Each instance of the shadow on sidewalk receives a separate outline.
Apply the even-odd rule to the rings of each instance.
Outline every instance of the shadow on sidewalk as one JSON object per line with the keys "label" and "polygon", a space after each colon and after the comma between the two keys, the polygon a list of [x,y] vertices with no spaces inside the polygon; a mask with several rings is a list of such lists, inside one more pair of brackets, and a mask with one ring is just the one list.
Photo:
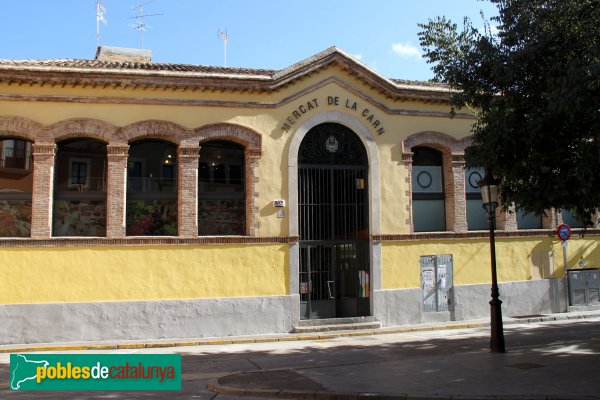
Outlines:
{"label": "shadow on sidewalk", "polygon": [[[182,392],[8,392],[8,365],[0,365],[0,398],[34,399],[212,399],[216,396],[206,388],[209,380],[217,380],[220,384],[236,388],[276,391],[280,390],[338,392],[418,393],[424,394],[457,393],[469,396],[502,394],[495,391],[504,389],[509,393],[522,387],[528,390],[524,395],[545,395],[555,398],[600,397],[600,323],[596,321],[578,321],[567,324],[536,326],[511,325],[505,328],[507,354],[490,354],[489,347],[488,328],[460,331],[436,331],[432,335],[444,334],[443,338],[428,338],[426,334],[389,336],[401,338],[396,342],[386,341],[371,336],[301,342],[290,342],[284,347],[273,344],[229,346],[226,353],[217,353],[208,346],[203,354],[191,352],[182,347],[172,350],[182,354]],[[494,382],[488,382],[489,374],[496,374]],[[245,372],[254,372],[265,371],[262,376]],[[228,398],[219,394],[215,400]],[[483,393],[474,389],[482,386]]]}

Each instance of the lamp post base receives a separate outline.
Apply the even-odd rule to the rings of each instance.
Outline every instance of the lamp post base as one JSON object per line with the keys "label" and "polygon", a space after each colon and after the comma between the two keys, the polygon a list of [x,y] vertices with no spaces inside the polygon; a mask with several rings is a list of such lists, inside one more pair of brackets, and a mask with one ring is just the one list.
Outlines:
{"label": "lamp post base", "polygon": [[492,289],[492,300],[488,303],[490,304],[491,318],[491,329],[490,348],[491,352],[496,353],[505,353],[505,344],[503,330],[503,326],[501,306],[502,302],[499,298],[498,288]]}

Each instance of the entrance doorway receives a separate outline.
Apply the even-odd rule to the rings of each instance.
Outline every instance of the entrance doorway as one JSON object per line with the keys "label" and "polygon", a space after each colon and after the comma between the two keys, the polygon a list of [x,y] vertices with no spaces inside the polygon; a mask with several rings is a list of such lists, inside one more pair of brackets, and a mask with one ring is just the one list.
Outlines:
{"label": "entrance doorway", "polygon": [[340,124],[326,123],[312,128],[303,139],[299,149],[298,166],[298,206],[300,242],[299,279],[300,285],[301,319],[354,317],[369,315],[370,279],[370,251],[368,209],[368,162],[365,148],[358,136],[350,129]]}

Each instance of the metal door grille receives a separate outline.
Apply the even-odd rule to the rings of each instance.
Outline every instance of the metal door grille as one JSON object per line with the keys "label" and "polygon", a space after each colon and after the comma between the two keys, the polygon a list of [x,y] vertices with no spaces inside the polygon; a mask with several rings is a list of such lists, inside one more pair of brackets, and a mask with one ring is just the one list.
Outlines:
{"label": "metal door grille", "polygon": [[310,299],[318,301],[331,299],[335,297],[335,292],[330,283],[334,281],[331,267],[332,263],[332,248],[323,246],[304,246],[300,248],[301,254],[300,261],[301,259],[300,269],[301,301],[308,301],[310,294]]}
{"label": "metal door grille", "polygon": [[299,204],[300,236],[301,240],[326,240],[331,238],[331,223],[328,222],[331,211],[332,203],[331,182],[332,178],[330,170],[315,168],[301,168],[299,171]]}
{"label": "metal door grille", "polygon": [[300,244],[300,293],[302,318],[327,318],[369,315],[369,274],[370,268],[369,251],[370,247],[368,225],[368,172],[366,152],[359,138],[349,129],[337,124],[322,124],[312,129],[304,138],[299,151],[298,186],[298,205]]}
{"label": "metal door grille", "polygon": [[345,240],[368,239],[368,214],[366,182],[366,168],[354,167],[346,167],[346,169],[310,167],[301,167],[299,171],[299,205],[300,237],[301,241],[328,240]]}
{"label": "metal door grille", "polygon": [[314,242],[312,244],[300,243],[300,284],[301,318],[326,318],[360,316],[369,315],[370,282],[369,271],[369,241],[356,241],[352,243]]}
{"label": "metal door grille", "polygon": [[334,239],[368,239],[367,213],[368,209],[365,186],[366,182],[366,169],[350,168],[338,170],[333,170],[334,180],[334,197],[333,201],[334,213],[333,223],[334,235]]}

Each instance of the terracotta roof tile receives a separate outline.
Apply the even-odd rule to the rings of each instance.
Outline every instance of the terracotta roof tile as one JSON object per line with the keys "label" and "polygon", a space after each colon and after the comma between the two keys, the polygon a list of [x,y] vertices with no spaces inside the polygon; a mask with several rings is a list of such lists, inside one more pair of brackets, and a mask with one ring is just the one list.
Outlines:
{"label": "terracotta roof tile", "polygon": [[[238,68],[200,65],[190,64],[129,62],[104,61],[79,59],[57,59],[35,60],[0,60],[0,65],[5,65],[29,67],[47,67],[70,68],[125,70],[135,70],[158,71],[209,73],[223,74],[258,76],[272,77],[280,71],[267,69]],[[446,84],[424,81],[409,80],[397,79],[389,79],[397,85],[404,85],[446,88]]]}
{"label": "terracotta roof tile", "polygon": [[188,72],[211,73],[239,75],[263,76],[270,77],[274,75],[277,71],[264,69],[238,68],[211,66],[187,64],[159,63],[150,62],[146,63],[142,62],[125,62],[107,61],[76,59],[49,59],[45,60],[0,60],[0,65],[5,65],[29,67],[47,67],[70,68],[99,69],[98,70],[108,69],[115,70],[135,70],[158,71],[181,72]]}
{"label": "terracotta roof tile", "polygon": [[[406,98],[425,98],[446,101],[448,94],[451,90],[447,85],[438,83],[386,78],[338,48],[332,47],[282,70],[225,67],[188,64],[72,59],[22,60],[0,60],[0,79],[4,75],[13,80],[31,80],[36,74],[45,72],[59,74],[65,73],[65,79],[74,79],[66,75],[81,74],[75,79],[102,80],[111,80],[128,79],[130,75],[143,84],[150,80],[169,86],[212,85],[223,88],[244,90],[245,89],[276,90],[289,84],[322,68],[336,64],[349,71],[369,85],[391,95]],[[46,78],[40,74],[41,79]]]}
{"label": "terracotta roof tile", "polygon": [[410,80],[398,79],[389,79],[393,82],[398,85],[411,85],[428,87],[437,88],[447,88],[448,86],[447,84],[435,82],[425,81]]}

